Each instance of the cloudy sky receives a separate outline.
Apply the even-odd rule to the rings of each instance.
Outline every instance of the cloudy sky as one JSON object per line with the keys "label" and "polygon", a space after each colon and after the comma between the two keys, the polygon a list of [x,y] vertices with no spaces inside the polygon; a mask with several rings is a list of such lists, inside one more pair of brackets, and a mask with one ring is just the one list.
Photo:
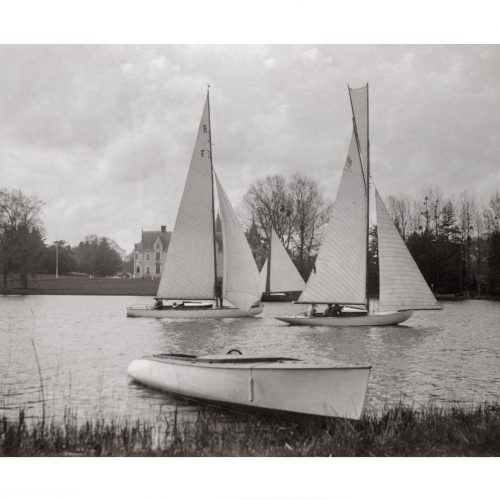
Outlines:
{"label": "cloudy sky", "polygon": [[43,200],[47,241],[58,237],[76,245],[87,233],[110,237],[129,252],[140,237],[140,229],[173,228],[208,85],[210,81],[214,166],[234,206],[238,207],[248,186],[258,178],[270,174],[306,173],[321,182],[326,197],[334,199],[350,137],[351,115],[347,86],[370,84],[371,162],[374,180],[382,196],[403,192],[417,197],[425,186],[440,186],[449,197],[467,189],[485,202],[500,186],[500,46],[360,45],[130,46],[0,46],[0,187],[18,188]]}

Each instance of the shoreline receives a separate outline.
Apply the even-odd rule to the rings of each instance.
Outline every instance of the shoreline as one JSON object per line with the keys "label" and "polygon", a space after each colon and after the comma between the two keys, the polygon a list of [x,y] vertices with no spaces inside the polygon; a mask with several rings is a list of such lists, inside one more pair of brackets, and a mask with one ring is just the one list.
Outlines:
{"label": "shoreline", "polygon": [[445,409],[429,405],[419,409],[401,404],[386,409],[379,415],[365,410],[360,420],[312,418],[305,416],[297,416],[291,419],[281,417],[238,414],[210,407],[199,410],[194,422],[182,422],[174,411],[173,420],[167,425],[162,427],[151,419],[134,420],[120,419],[113,420],[93,419],[78,424],[76,416],[70,413],[63,421],[45,420],[41,417],[27,422],[23,409],[16,420],[9,420],[4,416],[0,422],[0,456],[189,456],[193,457],[214,456],[364,457],[373,456],[397,457],[408,456],[446,457],[455,456],[500,456],[500,402],[486,403],[469,408],[459,404]]}

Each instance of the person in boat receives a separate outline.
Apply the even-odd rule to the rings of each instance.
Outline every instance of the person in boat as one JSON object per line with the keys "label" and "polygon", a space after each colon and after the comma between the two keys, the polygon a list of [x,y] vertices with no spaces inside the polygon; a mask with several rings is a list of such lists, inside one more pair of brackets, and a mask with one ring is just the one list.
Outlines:
{"label": "person in boat", "polygon": [[332,315],[332,316],[338,317],[342,315],[343,306],[338,305],[340,304],[335,304],[332,309],[333,314]]}
{"label": "person in boat", "polygon": [[323,316],[326,317],[330,317],[334,316],[333,307],[333,305],[332,304],[328,304],[328,305],[324,312],[323,311]]}
{"label": "person in boat", "polygon": [[223,296],[222,298],[223,292],[223,282],[222,278],[220,278],[217,283],[216,292],[216,307],[223,307]]}
{"label": "person in boat", "polygon": [[310,304],[309,308],[306,313],[307,318],[308,317],[312,317],[316,316],[317,311],[316,308],[316,304]]}
{"label": "person in boat", "polygon": [[155,298],[154,310],[155,309],[162,309],[163,307],[163,303],[162,299],[158,298]]}

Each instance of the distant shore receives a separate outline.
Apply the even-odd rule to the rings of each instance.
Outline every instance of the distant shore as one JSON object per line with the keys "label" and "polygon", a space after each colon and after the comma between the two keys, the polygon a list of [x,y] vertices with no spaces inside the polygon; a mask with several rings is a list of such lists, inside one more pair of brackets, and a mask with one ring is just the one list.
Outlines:
{"label": "distant shore", "polygon": [[61,423],[40,418],[27,420],[21,410],[17,420],[8,420],[4,417],[0,422],[0,456],[291,456],[338,456],[393,456],[500,456],[500,407],[498,403],[485,403],[475,407],[456,406],[446,409],[430,406],[418,408],[401,405],[385,409],[380,415],[366,412],[359,421],[340,419],[327,420],[307,417],[296,418],[292,421],[284,418],[242,415],[221,419],[220,410],[212,409],[200,410],[194,422],[177,421],[176,414],[170,425],[160,428],[158,420],[108,421],[99,418],[81,423],[69,414]]}
{"label": "distant shore", "polygon": [[3,289],[3,282],[0,282],[0,294],[43,295],[115,295],[138,296],[155,296],[159,285],[159,280],[143,279],[117,278],[89,278],[88,276],[60,275],[57,280],[54,275],[43,275],[41,274],[29,279],[28,288],[23,288],[20,279],[13,279],[9,280],[8,287]]}

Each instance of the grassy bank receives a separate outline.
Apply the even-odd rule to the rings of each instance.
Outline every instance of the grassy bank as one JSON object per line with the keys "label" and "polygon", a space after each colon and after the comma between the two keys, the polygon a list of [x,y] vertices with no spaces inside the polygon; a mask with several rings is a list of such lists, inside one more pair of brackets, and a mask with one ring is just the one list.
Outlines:
{"label": "grassy bank", "polygon": [[443,409],[429,407],[418,410],[402,405],[388,409],[379,415],[367,413],[358,421],[336,419],[324,420],[307,418],[291,421],[285,419],[242,414],[236,418],[222,419],[220,411],[209,408],[200,411],[195,422],[165,424],[160,431],[155,424],[139,421],[104,422],[99,420],[78,424],[75,418],[66,417],[62,423],[38,421],[27,423],[22,411],[17,421],[8,421],[5,417],[0,423],[0,455],[9,456],[343,456],[500,456],[500,403],[466,409],[462,407]]}
{"label": "grassy bank", "polygon": [[85,276],[76,276],[62,275],[57,279],[52,275],[38,275],[29,280],[28,288],[23,288],[22,284],[20,279],[9,279],[8,287],[3,289],[3,282],[0,280],[0,293],[5,294],[35,294],[58,295],[117,295],[140,296],[153,296],[156,294],[159,282],[158,280],[140,279],[89,278]]}

